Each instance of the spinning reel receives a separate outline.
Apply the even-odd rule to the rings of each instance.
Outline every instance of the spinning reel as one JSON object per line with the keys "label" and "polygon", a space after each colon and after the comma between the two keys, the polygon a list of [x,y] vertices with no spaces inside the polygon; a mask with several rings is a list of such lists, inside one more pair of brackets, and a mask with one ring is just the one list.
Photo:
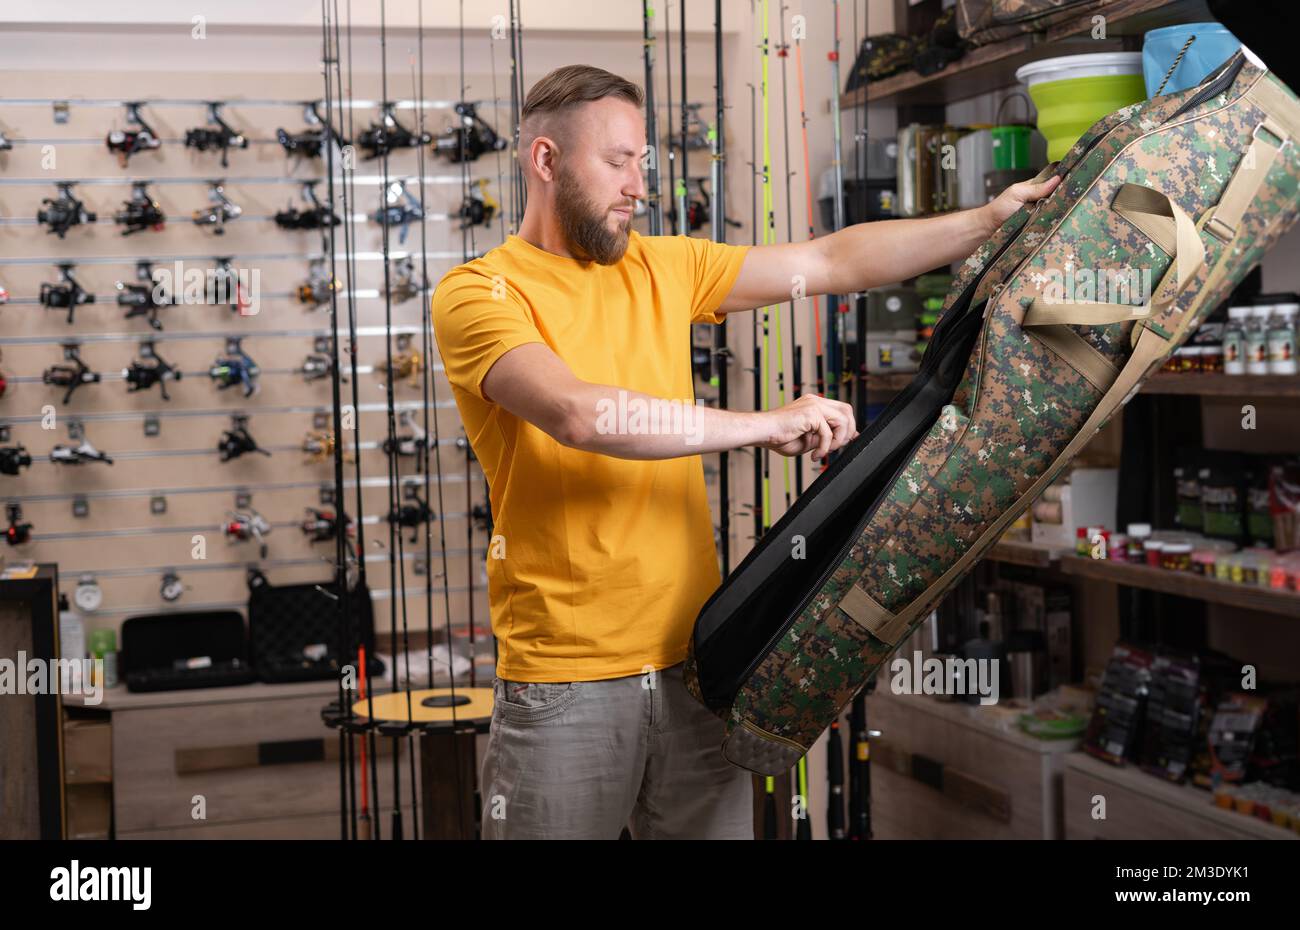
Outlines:
{"label": "spinning reel", "polygon": [[[302,447],[307,463],[320,463],[332,459],[336,446],[335,435],[332,430],[309,430],[304,437]],[[354,459],[353,455],[345,449],[343,456],[344,461],[351,463]]]}
{"label": "spinning reel", "polygon": [[[130,363],[129,367],[123,370],[123,377],[127,384],[129,393],[147,390],[157,384],[164,402],[170,400],[166,387],[166,380],[180,380],[183,373],[167,362],[158,355],[152,342],[142,342],[140,348],[142,360],[135,360]],[[154,364],[144,364],[150,361]]]}
{"label": "spinning reel", "polygon": [[408,256],[390,262],[390,279],[388,287],[388,295],[394,303],[402,303],[418,297],[422,293],[424,285],[417,272],[413,259]]}
{"label": "spinning reel", "polygon": [[32,460],[25,447],[20,444],[12,447],[0,447],[0,474],[17,476],[22,467],[31,467]]}
{"label": "spinning reel", "polygon": [[333,369],[332,358],[324,353],[318,352],[308,354],[305,358],[302,366],[299,370],[308,383],[329,377]]}
{"label": "spinning reel", "polygon": [[144,316],[152,329],[161,331],[163,327],[158,317],[158,310],[165,306],[171,306],[177,302],[173,299],[159,299],[159,286],[154,283],[152,277],[152,263],[143,261],[137,264],[137,276],[140,281],[149,283],[130,284],[120,281],[115,284],[118,291],[117,302],[119,306],[128,308],[124,318],[128,320],[137,317]]}
{"label": "spinning reel", "polygon": [[22,522],[22,513],[21,506],[16,503],[10,503],[5,506],[8,523],[5,533],[6,542],[11,546],[22,545],[30,541],[31,531],[33,527],[30,523]]}
{"label": "spinning reel", "polygon": [[385,454],[391,456],[395,454],[404,457],[413,456],[417,457],[416,470],[422,472],[425,468],[428,450],[433,446],[427,433],[415,420],[414,414],[410,411],[402,411],[399,416],[400,424],[411,432],[396,435],[393,439],[385,439],[382,447]]}
{"label": "spinning reel", "polygon": [[83,434],[79,434],[79,429],[73,430],[72,438],[80,440],[78,445],[74,446],[55,445],[50,452],[50,463],[69,465],[78,465],[91,462],[100,462],[110,465],[114,464],[112,459],[106,454],[99,451]]}
{"label": "spinning reel", "polygon": [[231,312],[243,314],[251,304],[244,292],[243,285],[229,258],[217,258],[215,267],[208,273],[205,300],[208,304],[229,306]]}
{"label": "spinning reel", "polygon": [[432,136],[426,132],[415,134],[398,122],[393,113],[394,104],[385,102],[382,106],[382,116],[380,122],[373,124],[358,136],[358,144],[366,151],[365,160],[371,160],[401,148],[413,148],[432,142]]}
{"label": "spinning reel", "polygon": [[225,224],[238,218],[242,213],[242,208],[225,197],[223,182],[210,182],[209,198],[211,205],[207,208],[193,211],[192,220],[196,226],[211,226],[215,235],[224,235]]}
{"label": "spinning reel", "polygon": [[488,226],[499,209],[499,203],[487,193],[486,187],[488,183],[486,179],[478,179],[472,187],[469,194],[463,201],[456,215],[461,219],[460,229],[465,230],[472,226]]}
{"label": "spinning reel", "polygon": [[165,224],[165,216],[158,203],[148,193],[146,182],[134,182],[131,199],[123,202],[123,209],[114,215],[114,222],[125,227],[122,235],[126,236],[148,229],[161,232]]}
{"label": "spinning reel", "polygon": [[0,152],[6,152],[12,150],[13,146],[12,141],[8,139],[3,130],[0,130]]}
{"label": "spinning reel", "polygon": [[311,102],[304,105],[304,117],[309,125],[307,129],[295,134],[291,134],[282,128],[276,130],[276,139],[288,155],[300,157],[315,158],[320,157],[327,139],[332,138],[341,149],[349,145],[344,138],[332,130],[327,130],[317,110],[317,102]]}
{"label": "spinning reel", "polygon": [[400,226],[399,243],[404,244],[408,233],[410,223],[424,219],[424,213],[419,201],[406,187],[404,181],[394,181],[389,185],[385,197],[386,206],[371,216],[372,220],[382,226]]}
{"label": "spinning reel", "polygon": [[249,144],[246,137],[229,126],[220,116],[221,103],[208,102],[208,120],[215,128],[203,127],[187,130],[184,146],[203,152],[210,150],[221,150],[221,164],[223,168],[228,166],[228,149],[233,148],[247,149]]}
{"label": "spinning reel", "polygon": [[235,417],[231,429],[224,431],[217,445],[221,461],[225,462],[248,453],[257,453],[270,458],[271,453],[259,446],[247,429],[246,418],[242,417]]}
{"label": "spinning reel", "polygon": [[48,233],[54,233],[61,239],[65,238],[67,232],[72,226],[95,223],[98,215],[86,210],[82,201],[72,195],[73,182],[58,182],[56,186],[58,191],[58,198],[43,198],[42,203],[44,208],[39,210],[36,216],[38,223],[45,225]]}
{"label": "spinning reel", "polygon": [[419,536],[415,531],[420,526],[435,520],[437,516],[423,499],[419,497],[417,487],[413,485],[407,485],[413,498],[413,502],[404,504],[389,513],[386,518],[388,522],[394,523],[400,527],[413,529],[410,541],[415,544]]}
{"label": "spinning reel", "polygon": [[[306,517],[300,525],[303,532],[311,542],[323,542],[337,538],[339,527],[339,516],[331,511],[324,510],[308,507],[306,511]],[[342,521],[348,535],[353,535],[351,518],[345,512],[342,517]]]}
{"label": "spinning reel", "polygon": [[144,150],[154,150],[160,147],[161,141],[153,130],[141,117],[139,109],[143,104],[138,102],[126,103],[128,123],[140,126],[139,130],[111,130],[106,137],[106,147],[117,155],[120,167],[127,167],[130,156]]}
{"label": "spinning reel", "polygon": [[299,301],[310,308],[314,309],[330,301],[330,294],[340,289],[340,284],[336,278],[331,278],[326,269],[324,259],[313,259],[310,263],[307,281],[297,287],[297,296]]}
{"label": "spinning reel", "polygon": [[500,151],[506,148],[507,140],[498,136],[496,132],[477,115],[475,104],[461,101],[454,106],[460,124],[449,129],[434,141],[433,152],[453,163],[476,161],[483,153],[490,151]]}
{"label": "spinning reel", "polygon": [[410,386],[419,387],[420,382],[419,377],[422,370],[423,360],[421,353],[410,348],[412,337],[408,334],[398,334],[397,339],[397,345],[398,351],[392,355],[391,368],[386,363],[374,366],[377,371],[387,371],[391,380],[406,378]]}
{"label": "spinning reel", "polygon": [[251,397],[256,391],[258,387],[257,379],[260,373],[260,368],[242,348],[238,337],[227,341],[227,353],[223,356],[219,356],[209,370],[209,375],[221,391],[238,384],[242,385],[244,398]]}
{"label": "spinning reel", "polygon": [[228,541],[239,542],[254,540],[258,541],[261,558],[266,558],[268,550],[264,537],[271,532],[271,526],[261,514],[251,508],[242,510],[228,511],[228,518],[221,528]]}
{"label": "spinning reel", "polygon": [[75,266],[71,264],[58,264],[62,284],[42,283],[38,298],[41,305],[49,309],[68,309],[67,322],[71,325],[74,321],[75,310],[78,305],[95,303],[95,296],[82,288],[74,276],[72,270]]}
{"label": "spinning reel", "polygon": [[303,197],[312,205],[307,209],[300,211],[291,205],[288,209],[276,213],[273,220],[280,228],[292,230],[305,230],[320,229],[339,225],[341,220],[332,210],[320,203],[315,194],[315,181],[303,183]]}
{"label": "spinning reel", "polygon": [[64,347],[65,360],[70,361],[74,365],[53,365],[43,373],[43,383],[67,388],[62,403],[66,405],[77,388],[84,384],[97,383],[102,379],[99,373],[91,371],[79,355],[79,348],[73,344]]}

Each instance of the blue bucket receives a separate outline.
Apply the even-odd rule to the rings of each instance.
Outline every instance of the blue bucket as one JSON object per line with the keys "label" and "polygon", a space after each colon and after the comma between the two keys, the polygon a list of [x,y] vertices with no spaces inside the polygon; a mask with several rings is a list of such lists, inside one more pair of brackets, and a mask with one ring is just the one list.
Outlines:
{"label": "blue bucket", "polygon": [[1148,97],[1153,97],[1184,44],[1191,35],[1196,37],[1163,88],[1162,94],[1172,94],[1195,86],[1241,47],[1241,42],[1217,21],[1176,25],[1148,31],[1145,35],[1143,50],[1143,74]]}

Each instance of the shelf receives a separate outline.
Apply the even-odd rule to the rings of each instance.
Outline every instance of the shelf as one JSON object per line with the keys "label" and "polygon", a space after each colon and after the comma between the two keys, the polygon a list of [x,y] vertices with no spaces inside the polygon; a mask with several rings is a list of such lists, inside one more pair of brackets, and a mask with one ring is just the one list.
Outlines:
{"label": "shelf", "polygon": [[1025,34],[973,48],[963,57],[936,74],[922,76],[913,71],[901,72],[841,96],[841,109],[847,109],[866,103],[888,102],[896,104],[945,104],[1016,85],[1015,71],[1026,62],[1053,56],[1052,43],[1075,36],[1087,37],[1093,26],[1093,18],[1098,12],[1105,13],[1107,40],[1090,41],[1087,51],[1116,51],[1120,44],[1109,40],[1127,36],[1138,36],[1150,29],[1182,22],[1209,20],[1203,0],[1117,0],[1102,10],[1089,9],[1042,33]]}
{"label": "shelf", "polygon": [[1157,373],[1148,379],[1141,388],[1142,393],[1170,395],[1194,395],[1231,398],[1242,397],[1300,397],[1300,375],[1255,375],[1233,376],[1218,374],[1193,374]]}
{"label": "shelf", "polygon": [[1060,558],[1060,568],[1065,574],[1164,593],[1249,610],[1260,611],[1300,618],[1300,593],[1244,585],[1207,578],[1190,573],[1150,567],[1145,565],[1087,558],[1064,553]]}
{"label": "shelf", "polygon": [[1004,539],[995,544],[989,551],[986,558],[1000,562],[1034,568],[1049,568],[1060,556],[1059,550],[1025,541]]}
{"label": "shelf", "polygon": [[906,373],[878,374],[866,374],[865,379],[866,389],[870,392],[898,392],[905,388],[916,376],[916,371]]}

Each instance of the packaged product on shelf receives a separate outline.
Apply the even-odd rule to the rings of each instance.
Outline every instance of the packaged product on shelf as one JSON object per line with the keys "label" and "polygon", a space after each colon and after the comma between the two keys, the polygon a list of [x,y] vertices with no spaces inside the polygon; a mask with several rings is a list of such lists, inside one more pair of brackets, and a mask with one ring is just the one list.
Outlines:
{"label": "packaged product on shelf", "polygon": [[1209,728],[1208,745],[1210,756],[1210,778],[1216,782],[1240,782],[1245,779],[1254,744],[1267,704],[1265,698],[1241,693],[1232,693],[1224,696],[1217,705]]}
{"label": "packaged product on shelf", "polygon": [[1264,458],[1250,463],[1248,476],[1246,530],[1249,538],[1255,546],[1272,546],[1274,541],[1273,521],[1270,506],[1270,475],[1275,463]]}
{"label": "packaged product on shelf", "polygon": [[1233,464],[1232,459],[1224,458],[1223,463],[1201,468],[1198,475],[1202,512],[1201,528],[1206,536],[1239,542],[1245,539],[1245,506],[1244,472]]}
{"label": "packaged product on shelf", "polygon": [[1271,468],[1269,480],[1269,505],[1273,523],[1273,545],[1278,552],[1300,551],[1300,460],[1291,460]]}
{"label": "packaged product on shelf", "polygon": [[1268,370],[1269,374],[1294,375],[1300,370],[1295,353],[1296,327],[1297,316],[1300,311],[1300,303],[1292,302],[1276,304],[1267,324],[1267,334]]}
{"label": "packaged product on shelf", "polygon": [[1246,351],[1245,338],[1247,323],[1252,314],[1252,307],[1247,305],[1229,307],[1229,320],[1224,330],[1222,347],[1223,365],[1223,373],[1230,375],[1244,375],[1246,371]]}
{"label": "packaged product on shelf", "polygon": [[1272,304],[1258,304],[1252,308],[1252,312],[1247,322],[1244,341],[1246,362],[1246,373],[1253,375],[1269,374],[1268,331],[1268,321],[1272,314]]}
{"label": "packaged product on shelf", "polygon": [[1198,476],[1200,467],[1191,463],[1177,466],[1174,470],[1176,500],[1175,518],[1180,527],[1191,530],[1200,530],[1202,523],[1201,489]]}
{"label": "packaged product on shelf", "polygon": [[1144,544],[1152,531],[1151,525],[1147,523],[1130,523],[1127,527],[1127,559],[1131,562],[1141,562],[1145,559]]}
{"label": "packaged product on shelf", "polygon": [[1192,544],[1187,543],[1169,543],[1163,547],[1161,554],[1161,567],[1168,570],[1185,571],[1191,571]]}
{"label": "packaged product on shelf", "polygon": [[1095,706],[1083,744],[1084,751],[1114,765],[1123,765],[1126,758],[1132,754],[1143,722],[1153,657],[1148,651],[1119,642],[1114,648],[1103,675]]}
{"label": "packaged product on shelf", "polygon": [[1143,771],[1180,784],[1187,776],[1195,750],[1195,740],[1198,728],[1199,696],[1200,692],[1199,665],[1196,657],[1176,654],[1162,654],[1155,657],[1150,670],[1143,742],[1139,757]]}

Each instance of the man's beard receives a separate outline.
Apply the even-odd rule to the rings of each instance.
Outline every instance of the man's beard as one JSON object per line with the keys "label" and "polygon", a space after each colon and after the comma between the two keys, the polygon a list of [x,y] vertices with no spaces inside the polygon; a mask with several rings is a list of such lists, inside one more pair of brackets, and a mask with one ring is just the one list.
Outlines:
{"label": "man's beard", "polygon": [[561,171],[557,177],[556,211],[569,247],[580,257],[588,258],[602,265],[612,265],[621,259],[628,246],[631,216],[624,222],[619,223],[616,231],[611,231],[607,225],[609,212],[602,212],[589,201],[569,172]]}

